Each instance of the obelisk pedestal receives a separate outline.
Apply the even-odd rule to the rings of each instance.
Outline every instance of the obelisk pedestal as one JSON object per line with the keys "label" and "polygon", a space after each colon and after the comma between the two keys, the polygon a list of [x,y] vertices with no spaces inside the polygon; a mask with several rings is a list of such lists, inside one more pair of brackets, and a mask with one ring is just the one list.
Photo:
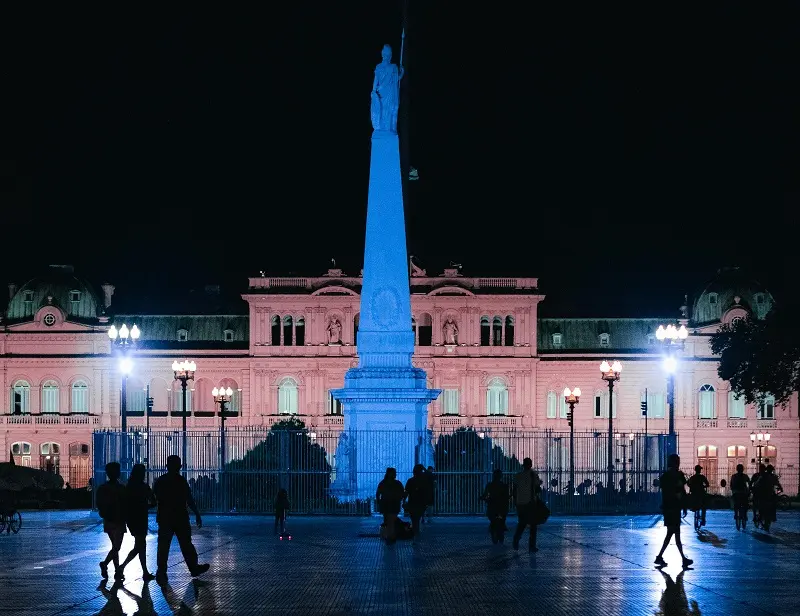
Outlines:
{"label": "obelisk pedestal", "polygon": [[398,136],[396,132],[397,91],[402,73],[390,62],[391,49],[386,46],[383,52],[384,62],[378,65],[373,93],[373,127],[364,265],[357,347],[359,366],[347,371],[343,388],[332,391],[332,395],[343,403],[346,424],[337,454],[337,476],[331,491],[342,500],[365,500],[372,497],[387,467],[396,467],[401,482],[410,476],[415,463],[429,464],[430,446],[427,430],[427,406],[441,391],[428,389],[425,371],[413,367],[414,337],[412,329],[408,265]]}

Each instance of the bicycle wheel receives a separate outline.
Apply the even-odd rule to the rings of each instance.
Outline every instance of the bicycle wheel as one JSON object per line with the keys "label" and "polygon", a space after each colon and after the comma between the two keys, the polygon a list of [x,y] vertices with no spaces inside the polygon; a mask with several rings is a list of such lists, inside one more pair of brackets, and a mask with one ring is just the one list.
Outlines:
{"label": "bicycle wheel", "polygon": [[18,533],[22,526],[22,519],[21,515],[18,511],[14,510],[9,516],[7,521],[9,531],[14,533],[14,534]]}

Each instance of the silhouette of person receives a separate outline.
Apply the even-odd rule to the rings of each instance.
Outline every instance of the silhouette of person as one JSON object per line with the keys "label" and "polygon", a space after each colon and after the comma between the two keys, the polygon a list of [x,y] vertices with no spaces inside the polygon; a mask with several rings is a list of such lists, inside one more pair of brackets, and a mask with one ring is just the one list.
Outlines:
{"label": "silhouette of person", "polygon": [[492,481],[487,484],[481,498],[487,502],[487,508],[486,515],[490,522],[490,531],[493,544],[502,543],[506,526],[505,522],[507,517],[509,506],[509,492],[507,484],[503,482],[503,473],[501,469],[495,469],[493,473]]}
{"label": "silhouette of person", "polygon": [[736,473],[730,478],[730,487],[732,494],[734,517],[737,529],[745,530],[747,525],[748,517],[748,498],[750,490],[750,479],[744,472],[744,465],[738,464],[736,468]]}
{"label": "silhouette of person", "polygon": [[182,464],[180,456],[172,455],[167,458],[167,473],[158,478],[154,485],[154,492],[158,503],[157,518],[158,525],[157,564],[156,580],[161,584],[167,581],[167,564],[172,537],[176,536],[182,553],[191,575],[195,577],[209,570],[209,564],[198,564],[198,556],[191,539],[191,527],[186,506],[195,514],[195,520],[198,528],[202,528],[202,520],[187,481],[180,473]]}
{"label": "silhouette of person", "polygon": [[666,583],[666,587],[662,594],[659,604],[659,610],[656,616],[702,616],[696,601],[692,600],[691,609],[686,595],[683,583],[683,578],[685,571],[681,571],[677,576],[675,582],[663,569],[659,569]]}
{"label": "silhouette of person", "polygon": [[660,478],[660,487],[662,495],[662,508],[664,523],[667,530],[665,539],[655,561],[656,566],[667,565],[662,556],[674,534],[675,542],[681,555],[684,568],[690,566],[694,561],[685,556],[680,536],[681,512],[686,510],[686,495],[685,488],[687,480],[683,472],[679,471],[680,457],[676,454],[671,454],[667,460],[668,469]]}
{"label": "silhouette of person", "polygon": [[404,494],[406,499],[406,510],[411,520],[413,537],[416,539],[420,532],[420,521],[424,514],[430,498],[429,491],[430,484],[428,480],[425,476],[425,467],[421,464],[415,464],[412,477],[406,483]]}
{"label": "silhouette of person", "polygon": [[392,467],[387,467],[384,479],[378,484],[376,492],[376,508],[383,516],[383,526],[385,533],[386,543],[391,544],[396,541],[395,526],[404,496],[404,489],[403,485],[396,477],[396,469]]}
{"label": "silhouette of person", "polygon": [[275,502],[275,521],[274,532],[276,535],[279,531],[282,536],[286,531],[286,519],[287,513],[290,508],[290,502],[287,490],[282,488],[278,493]]}
{"label": "silhouette of person", "polygon": [[706,522],[706,497],[707,491],[710,486],[708,479],[702,473],[702,468],[699,464],[694,467],[695,474],[688,479],[687,484],[689,488],[692,501],[692,509],[701,511],[701,525],[705,526]]}
{"label": "silhouette of person", "polygon": [[113,562],[115,569],[115,579],[121,580],[125,578],[119,564],[119,553],[125,534],[125,514],[126,508],[125,499],[126,495],[125,488],[119,481],[121,470],[119,462],[109,462],[105,467],[107,481],[97,489],[97,504],[98,512],[103,520],[103,527],[111,542],[111,548],[104,560],[99,563],[102,579],[108,579],[108,563]]}
{"label": "silhouette of person", "polygon": [[155,578],[148,570],[146,556],[146,539],[148,532],[148,510],[156,505],[156,499],[150,487],[145,481],[146,467],[142,464],[135,464],[132,469],[126,489],[126,517],[128,529],[134,538],[135,543],[133,548],[122,563],[120,569],[120,578],[125,567],[138,555],[142,570],[144,582],[147,582]]}
{"label": "silhouette of person", "polygon": [[537,525],[534,520],[535,507],[541,491],[541,481],[538,475],[532,468],[532,462],[531,458],[524,458],[523,463],[523,469],[515,476],[514,485],[514,496],[518,517],[518,522],[513,539],[513,548],[518,551],[520,540],[525,530],[526,526],[530,526],[529,543],[529,552],[538,552],[537,541]]}

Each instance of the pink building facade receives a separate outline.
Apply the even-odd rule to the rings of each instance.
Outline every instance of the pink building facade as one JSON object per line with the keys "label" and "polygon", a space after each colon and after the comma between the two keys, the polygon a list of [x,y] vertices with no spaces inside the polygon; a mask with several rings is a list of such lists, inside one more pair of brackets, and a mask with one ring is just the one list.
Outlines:
{"label": "pink building facade", "polygon": [[[211,390],[220,385],[234,389],[228,428],[267,427],[292,415],[314,430],[341,431],[345,410],[328,392],[343,385],[345,371],[356,364],[361,279],[334,269],[319,277],[251,277],[241,310],[192,309],[122,314],[114,308],[114,286],[104,283],[99,292],[67,267],[57,267],[19,287],[9,284],[9,299],[0,329],[0,361],[3,376],[0,445],[19,464],[56,469],[74,487],[84,486],[91,474],[91,433],[97,429],[120,429],[120,363],[107,334],[110,325],[136,324],[141,331],[128,381],[127,413],[129,430],[180,430],[181,389],[171,370],[173,360],[192,359],[198,366],[188,400],[190,430],[211,431],[220,428]],[[538,318],[538,305],[544,300],[535,278],[469,278],[450,268],[437,277],[415,268],[410,277],[416,365],[427,370],[429,386],[443,391],[429,409],[430,428],[444,431],[473,426],[476,430],[569,431],[562,390],[579,386],[583,393],[575,413],[575,431],[607,433],[608,389],[598,370],[602,360],[619,360],[624,368],[613,394],[615,433],[645,432],[640,403],[648,396],[648,433],[667,433],[667,385],[662,348],[654,334],[660,324],[685,324],[690,333],[680,354],[675,379],[675,421],[681,457],[706,466],[712,483],[740,463],[749,468],[759,455],[780,469],[797,471],[800,448],[797,396],[784,408],[767,399],[756,405],[745,405],[717,375],[717,362],[709,348],[709,336],[722,323],[750,316],[764,318],[774,300],[767,290],[731,270],[722,271],[682,312],[661,318]],[[751,443],[751,433],[770,433],[759,449]],[[154,411],[144,417],[148,386]]]}

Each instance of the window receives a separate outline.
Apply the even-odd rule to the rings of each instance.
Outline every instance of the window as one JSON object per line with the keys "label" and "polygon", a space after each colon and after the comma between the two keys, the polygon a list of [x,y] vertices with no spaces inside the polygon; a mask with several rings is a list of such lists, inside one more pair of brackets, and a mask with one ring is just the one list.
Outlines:
{"label": "window", "polygon": [[716,400],[716,393],[714,387],[709,384],[704,384],[699,388],[698,405],[698,417],[701,419],[716,419],[716,410],[715,406]]}
{"label": "window", "polygon": [[487,316],[482,316],[480,319],[480,346],[490,346],[491,336],[491,331],[490,318]]}
{"label": "window", "polygon": [[16,442],[12,444],[11,452],[14,458],[14,462],[20,466],[31,467],[31,460],[32,448],[30,443],[26,442]]}
{"label": "window", "polygon": [[508,415],[508,390],[504,381],[499,378],[494,378],[489,381],[487,389],[487,402],[486,406],[488,415]]}
{"label": "window", "polygon": [[491,344],[495,346],[500,346],[503,342],[503,320],[500,316],[495,316],[492,320],[492,340]]}
{"label": "window", "polygon": [[443,391],[443,414],[452,415],[459,415],[459,390],[456,388],[445,388]]}
{"label": "window", "polygon": [[[176,381],[173,387],[173,415],[182,415],[183,411],[183,391],[180,382]],[[192,413],[193,393],[193,389],[187,386],[186,395],[186,414],[189,415]]]}
{"label": "window", "polygon": [[283,342],[283,346],[293,346],[293,339],[294,321],[293,316],[287,315],[283,317],[282,324]]}
{"label": "window", "polygon": [[703,467],[702,471],[712,487],[719,485],[718,476],[717,447],[712,445],[700,445],[697,449],[698,464]]}
{"label": "window", "polygon": [[[127,411],[130,413],[143,413],[146,411],[147,397],[146,389],[134,385],[129,381],[127,388]],[[187,394],[191,393],[187,390]]]}
{"label": "window", "polygon": [[716,305],[718,297],[717,293],[709,293],[708,298],[710,306],[711,305]]}
{"label": "window", "polygon": [[60,444],[49,442],[40,444],[40,469],[52,473],[60,473]]}
{"label": "window", "polygon": [[606,333],[601,333],[599,337],[599,342],[601,347],[609,347],[610,345],[610,334]]}
{"label": "window", "polygon": [[184,342],[188,341],[188,330],[184,329],[178,329],[177,334],[177,340],[180,342]]}
{"label": "window", "polygon": [[283,414],[298,414],[298,389],[297,382],[293,379],[288,377],[281,380],[278,390],[278,413]]}
{"label": "window", "polygon": [[551,391],[547,395],[547,399],[546,416],[548,419],[552,419],[556,417],[557,409],[557,394]]}
{"label": "window", "polygon": [[774,419],[775,415],[774,413],[775,407],[775,398],[772,396],[767,396],[762,400],[761,400],[758,406],[758,419]]}
{"label": "window", "polygon": [[25,290],[23,296],[24,302],[29,303],[33,302],[33,291],[31,290]]}
{"label": "window", "polygon": [[[664,418],[666,405],[665,400],[665,394],[662,392],[647,390],[647,396],[646,400],[647,404],[647,416],[651,419]],[[645,393],[642,392],[641,402],[645,402]]]}
{"label": "window", "polygon": [[[594,418],[608,418],[608,392],[596,392],[594,400]],[[612,402],[612,417],[616,417],[617,397],[617,393],[614,391]]]}
{"label": "window", "polygon": [[333,415],[343,415],[343,408],[342,404],[340,400],[335,399],[329,391],[328,394],[328,414]]}
{"label": "window", "polygon": [[54,381],[50,380],[45,382],[42,386],[41,407],[41,413],[59,413],[59,385]]}
{"label": "window", "polygon": [[80,302],[81,296],[81,292],[76,290],[72,290],[74,291],[70,291],[70,302],[75,303]]}
{"label": "window", "polygon": [[728,413],[728,418],[739,419],[744,419],[746,415],[745,408],[745,399],[736,395],[732,390],[729,394]]}
{"label": "window", "polygon": [[568,409],[568,405],[564,396],[563,395],[559,395],[560,404],[559,405],[560,410],[559,417],[563,419],[567,418]]}
{"label": "window", "polygon": [[775,464],[777,457],[777,450],[775,446],[771,445],[767,445],[762,448],[763,464]]}
{"label": "window", "polygon": [[15,415],[26,414],[30,414],[30,385],[25,380],[19,380],[12,386],[11,405],[11,413]]}
{"label": "window", "polygon": [[227,342],[232,342],[234,339],[234,334],[233,330],[227,329],[225,330],[224,331],[224,341]]}
{"label": "window", "polygon": [[56,322],[56,317],[52,313],[48,313],[44,316],[43,321],[43,322],[46,326],[50,327],[53,326]]}
{"label": "window", "polygon": [[507,316],[505,319],[505,346],[514,346],[514,318],[511,316]]}
{"label": "window", "polygon": [[556,333],[552,334],[552,343],[554,347],[560,347],[562,344],[562,334],[560,333]]}
{"label": "window", "polygon": [[[86,382],[81,380],[73,382],[71,389],[71,413],[88,413],[89,411],[88,386]],[[131,408],[129,404],[128,408]]]}
{"label": "window", "polygon": [[727,454],[728,458],[745,458],[747,454],[747,446],[727,446]]}

